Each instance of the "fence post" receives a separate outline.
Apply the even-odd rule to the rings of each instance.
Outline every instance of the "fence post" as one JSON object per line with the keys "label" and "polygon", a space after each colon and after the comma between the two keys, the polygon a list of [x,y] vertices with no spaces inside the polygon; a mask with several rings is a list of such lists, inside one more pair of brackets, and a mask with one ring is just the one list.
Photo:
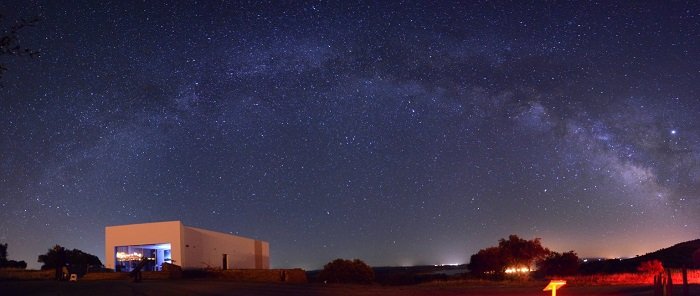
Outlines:
{"label": "fence post", "polygon": [[687,274],[687,268],[685,265],[682,269],[683,290],[683,296],[688,296],[689,294],[689,290]]}
{"label": "fence post", "polygon": [[667,276],[667,280],[666,291],[665,295],[668,296],[672,296],[673,292],[672,293],[673,289],[672,273],[670,269],[668,269],[666,270]]}
{"label": "fence post", "polygon": [[654,296],[662,296],[662,291],[661,274],[658,274],[654,275]]}
{"label": "fence post", "polygon": [[666,272],[664,271],[659,274],[660,281],[661,283],[660,288],[659,288],[662,296],[671,296],[669,295],[668,294],[668,288],[667,290],[668,284],[668,279],[666,275]]}

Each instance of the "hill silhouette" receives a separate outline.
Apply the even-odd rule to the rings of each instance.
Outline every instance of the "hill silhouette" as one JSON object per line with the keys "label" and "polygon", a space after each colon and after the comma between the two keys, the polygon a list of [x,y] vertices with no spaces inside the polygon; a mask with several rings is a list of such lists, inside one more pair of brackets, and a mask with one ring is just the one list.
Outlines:
{"label": "hill silhouette", "polygon": [[580,271],[585,274],[603,273],[635,272],[640,263],[647,261],[654,260],[660,260],[665,268],[680,268],[684,267],[693,268],[700,268],[700,239],[697,239],[676,244],[670,247],[662,249],[629,259],[614,259],[599,261],[593,261],[582,264]]}
{"label": "hill silhouette", "polygon": [[627,259],[632,262],[640,263],[646,261],[656,259],[661,261],[665,267],[676,268],[680,268],[684,266],[689,267],[699,267],[700,262],[694,262],[693,256],[696,252],[700,252],[700,239],[679,243],[673,246],[655,251],[638,257]]}

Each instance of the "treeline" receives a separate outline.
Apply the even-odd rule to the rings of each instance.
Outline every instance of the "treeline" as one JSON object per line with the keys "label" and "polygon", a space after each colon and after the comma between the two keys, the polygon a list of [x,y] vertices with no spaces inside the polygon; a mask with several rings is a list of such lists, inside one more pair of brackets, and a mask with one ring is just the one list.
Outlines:
{"label": "treeline", "polygon": [[501,239],[497,246],[486,248],[473,255],[468,266],[472,275],[485,278],[500,279],[508,275],[512,276],[528,276],[540,277],[601,274],[647,272],[651,263],[656,269],[673,268],[700,268],[700,239],[686,242],[630,259],[589,260],[585,262],[579,259],[576,253],[572,251],[561,253],[554,252],[542,246],[540,239],[526,240],[520,238],[516,235],[512,235],[507,239]]}
{"label": "treeline", "polygon": [[574,251],[570,251],[562,253],[552,251],[545,247],[541,243],[541,239],[537,238],[530,240],[523,239],[515,235],[511,235],[506,239],[500,239],[497,246],[490,247],[481,250],[471,256],[468,267],[472,275],[479,277],[495,279],[501,279],[509,275],[515,277],[528,277],[532,275],[536,277],[557,276],[565,276],[577,274],[580,264],[580,259]]}
{"label": "treeline", "polygon": [[97,256],[84,252],[78,249],[69,250],[59,245],[55,245],[44,254],[38,256],[38,262],[43,263],[41,270],[56,270],[56,279],[62,279],[66,273],[70,274],[74,273],[81,277],[91,269],[101,269],[103,265]]}
{"label": "treeline", "polygon": [[[56,279],[60,279],[64,278],[66,274],[73,273],[82,276],[90,270],[102,269],[103,265],[97,256],[84,252],[78,249],[67,249],[59,245],[55,245],[44,254],[38,256],[37,262],[42,263],[41,270],[56,270]],[[0,244],[0,268],[11,268],[26,269],[27,265],[25,261],[8,260],[8,243]]]}
{"label": "treeline", "polygon": [[24,269],[28,266],[27,265],[25,261],[21,261],[9,260],[7,259],[8,253],[8,244],[6,243],[4,244],[0,244],[0,268],[13,268]]}
{"label": "treeline", "polygon": [[589,274],[608,273],[606,274],[619,273],[634,272],[638,270],[640,265],[646,262],[657,261],[666,268],[700,268],[700,239],[691,241],[680,243],[673,246],[632,258],[626,259],[593,260],[582,264],[579,272],[582,274]]}

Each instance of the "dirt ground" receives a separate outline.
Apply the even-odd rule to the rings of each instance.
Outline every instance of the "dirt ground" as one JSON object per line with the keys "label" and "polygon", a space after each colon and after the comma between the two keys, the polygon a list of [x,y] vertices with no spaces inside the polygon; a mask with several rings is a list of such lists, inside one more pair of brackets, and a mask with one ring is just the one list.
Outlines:
{"label": "dirt ground", "polygon": [[[508,285],[503,286],[493,285],[485,286],[463,285],[427,285],[384,287],[380,286],[364,286],[309,284],[278,284],[244,283],[208,280],[182,280],[178,281],[154,280],[135,283],[127,281],[84,281],[75,283],[48,281],[8,281],[0,282],[0,295],[84,295],[88,296],[103,295],[137,295],[141,296],[174,295],[305,295],[356,295],[360,296],[427,295],[449,296],[466,295],[550,295],[550,292],[543,292],[540,284]],[[580,295],[653,295],[653,291],[650,286],[602,286],[588,287],[566,286],[557,292],[558,296]],[[690,295],[700,295],[700,285],[692,285]],[[682,295],[680,287],[676,287],[676,295]]]}

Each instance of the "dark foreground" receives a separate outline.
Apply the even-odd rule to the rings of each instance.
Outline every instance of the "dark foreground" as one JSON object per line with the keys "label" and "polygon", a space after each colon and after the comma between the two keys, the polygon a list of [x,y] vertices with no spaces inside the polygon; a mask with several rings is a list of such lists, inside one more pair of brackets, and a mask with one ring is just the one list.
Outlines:
{"label": "dark foreground", "polygon": [[[0,282],[0,295],[6,296],[13,295],[84,295],[88,296],[103,295],[137,295],[141,296],[160,295],[309,295],[358,295],[362,296],[397,295],[437,295],[441,296],[458,295],[550,295],[550,292],[542,292],[543,283],[532,283],[501,285],[438,284],[392,287],[312,284],[278,284],[244,283],[209,280],[154,281],[135,283],[124,281],[86,281],[74,283],[47,281],[8,281]],[[653,291],[650,286],[567,286],[557,292],[558,296],[579,295],[653,295]],[[700,295],[700,285],[692,285],[690,295]],[[680,287],[677,287],[675,295],[681,295]]]}

